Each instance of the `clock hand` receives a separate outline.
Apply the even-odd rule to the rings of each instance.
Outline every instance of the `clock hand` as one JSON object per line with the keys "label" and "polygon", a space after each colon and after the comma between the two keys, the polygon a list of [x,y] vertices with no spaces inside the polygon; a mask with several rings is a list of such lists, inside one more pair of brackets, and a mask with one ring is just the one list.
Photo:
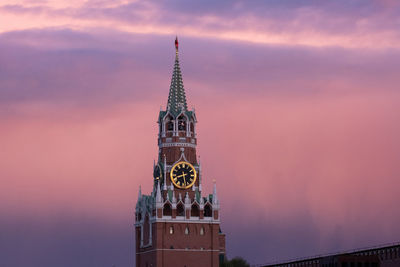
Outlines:
{"label": "clock hand", "polygon": [[184,183],[186,186],[186,181],[185,177],[186,175],[183,171],[183,175]]}
{"label": "clock hand", "polygon": [[184,181],[184,184],[186,184],[186,181],[185,176],[188,175],[183,172],[182,175],[176,176],[177,178],[182,177],[183,177]]}

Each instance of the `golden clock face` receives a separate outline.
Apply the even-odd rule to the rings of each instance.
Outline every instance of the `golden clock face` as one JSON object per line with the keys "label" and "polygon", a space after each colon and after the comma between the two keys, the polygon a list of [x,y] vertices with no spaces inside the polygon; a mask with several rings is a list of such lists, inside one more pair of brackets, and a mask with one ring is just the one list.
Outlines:
{"label": "golden clock face", "polygon": [[182,161],[177,163],[172,167],[170,174],[170,177],[172,182],[177,188],[186,189],[191,187],[195,183],[197,175],[195,168],[191,164],[187,162]]}

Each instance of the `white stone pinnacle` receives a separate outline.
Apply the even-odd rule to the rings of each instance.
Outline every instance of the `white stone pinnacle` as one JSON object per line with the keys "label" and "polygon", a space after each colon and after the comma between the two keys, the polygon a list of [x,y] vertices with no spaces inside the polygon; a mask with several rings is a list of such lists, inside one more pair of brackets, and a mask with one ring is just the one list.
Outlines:
{"label": "white stone pinnacle", "polygon": [[185,204],[190,204],[190,201],[189,196],[187,191],[186,193],[185,200]]}
{"label": "white stone pinnacle", "polygon": [[213,197],[212,202],[214,204],[218,204],[218,199],[217,194],[216,183],[214,179],[213,193]]}
{"label": "white stone pinnacle", "polygon": [[162,199],[160,187],[160,182],[158,182],[157,185],[156,201],[156,203],[162,203]]}

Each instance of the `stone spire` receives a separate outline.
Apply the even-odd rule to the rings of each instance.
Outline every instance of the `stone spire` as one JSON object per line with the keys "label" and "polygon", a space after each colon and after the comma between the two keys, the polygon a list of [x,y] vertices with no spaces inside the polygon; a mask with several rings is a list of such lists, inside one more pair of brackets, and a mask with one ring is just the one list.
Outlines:
{"label": "stone spire", "polygon": [[214,182],[213,190],[213,194],[212,203],[213,205],[217,205],[218,203],[218,199],[217,194],[216,183],[214,179],[213,183]]}
{"label": "stone spire", "polygon": [[201,193],[202,191],[202,179],[201,181],[202,176],[201,178],[202,173],[201,169],[201,165],[200,156],[199,158],[199,173],[198,177],[199,181],[199,188],[198,188]]}
{"label": "stone spire", "polygon": [[190,205],[191,201],[190,203],[190,199],[188,193],[189,192],[186,192],[185,199],[184,201],[186,205]]}
{"label": "stone spire", "polygon": [[162,203],[162,199],[160,187],[160,181],[158,181],[157,186],[156,198],[156,202],[157,204]]}
{"label": "stone spire", "polygon": [[175,116],[179,114],[182,109],[186,111],[187,109],[187,105],[184,87],[183,85],[182,74],[180,68],[178,52],[178,41],[177,36],[175,41],[176,55],[174,67],[172,76],[169,94],[168,98],[167,109]]}
{"label": "stone spire", "polygon": [[142,195],[141,190],[141,186],[139,186],[138,199],[136,205],[136,210],[138,210],[140,206]]}
{"label": "stone spire", "polygon": [[166,191],[167,190],[166,179],[166,172],[167,174],[166,169],[166,157],[164,153],[163,161],[164,171],[163,169],[164,173],[163,178],[164,178],[163,187],[163,191]]}

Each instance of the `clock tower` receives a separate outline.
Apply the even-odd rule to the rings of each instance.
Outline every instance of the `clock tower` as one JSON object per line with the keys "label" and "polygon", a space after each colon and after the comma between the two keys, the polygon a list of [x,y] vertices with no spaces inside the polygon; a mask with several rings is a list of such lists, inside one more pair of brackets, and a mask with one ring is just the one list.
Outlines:
{"label": "clock tower", "polygon": [[196,154],[197,139],[196,130],[197,117],[194,110],[188,110],[178,53],[178,39],[175,40],[176,55],[166,108],[160,111],[157,122],[159,131],[158,136],[158,160],[154,165],[154,169],[152,181],[153,189],[150,195],[143,195],[140,188],[135,211],[136,257],[136,267],[217,267],[225,257],[225,237],[220,228],[220,206],[215,181],[212,194],[204,194],[202,187],[203,179],[200,162]]}

